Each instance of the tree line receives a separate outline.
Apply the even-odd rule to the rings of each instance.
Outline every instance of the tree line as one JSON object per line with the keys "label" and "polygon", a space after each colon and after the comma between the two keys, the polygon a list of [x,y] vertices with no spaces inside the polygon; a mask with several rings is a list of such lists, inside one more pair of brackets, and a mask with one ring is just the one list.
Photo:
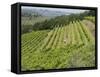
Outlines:
{"label": "tree line", "polygon": [[[83,19],[87,16],[95,16],[95,11],[91,10],[90,11],[86,11],[82,13],[77,14],[73,14],[67,15],[58,16],[49,20],[46,20],[42,22],[38,22],[33,25],[31,25],[25,24],[27,25],[29,26],[25,26],[27,27],[22,31],[22,33],[26,33],[29,32],[33,30],[39,30],[52,29],[57,26],[60,25],[58,26],[63,26],[67,25],[71,22],[79,20],[85,20]],[[30,30],[28,27],[30,26]]]}

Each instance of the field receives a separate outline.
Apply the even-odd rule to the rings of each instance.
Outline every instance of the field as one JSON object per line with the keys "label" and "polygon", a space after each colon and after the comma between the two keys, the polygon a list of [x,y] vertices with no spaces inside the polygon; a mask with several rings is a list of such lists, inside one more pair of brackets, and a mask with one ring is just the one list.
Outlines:
{"label": "field", "polygon": [[21,67],[23,71],[30,70],[35,70],[52,69],[70,68],[83,67],[91,67],[95,66],[95,38],[92,34],[88,27],[80,20],[75,21],[70,22],[70,24],[66,25],[55,25],[53,29],[42,30],[38,30],[23,34],[22,33],[21,44],[21,59]]}

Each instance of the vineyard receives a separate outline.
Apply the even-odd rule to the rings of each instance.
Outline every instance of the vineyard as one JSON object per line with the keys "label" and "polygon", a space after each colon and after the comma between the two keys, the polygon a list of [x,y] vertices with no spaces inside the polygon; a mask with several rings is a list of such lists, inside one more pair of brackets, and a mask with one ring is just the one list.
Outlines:
{"label": "vineyard", "polygon": [[28,70],[36,70],[51,69],[68,68],[85,67],[90,67],[95,66],[95,39],[92,34],[88,28],[81,20],[76,20],[78,21],[73,21],[71,22],[67,25],[55,25],[53,29],[41,30],[33,31],[29,33],[23,34],[21,40],[22,38],[21,45],[21,66],[23,71]]}

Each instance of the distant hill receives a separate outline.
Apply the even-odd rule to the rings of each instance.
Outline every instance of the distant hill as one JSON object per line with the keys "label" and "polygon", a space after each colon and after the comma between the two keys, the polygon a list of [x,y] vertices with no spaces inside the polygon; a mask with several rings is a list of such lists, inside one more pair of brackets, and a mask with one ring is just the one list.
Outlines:
{"label": "distant hill", "polygon": [[53,11],[49,10],[45,9],[47,10],[43,9],[45,10],[41,9],[29,9],[23,8],[22,11],[22,15],[27,15],[25,16],[30,15],[45,16],[49,16],[54,17],[64,15],[68,15],[70,14],[65,12],[59,11]]}

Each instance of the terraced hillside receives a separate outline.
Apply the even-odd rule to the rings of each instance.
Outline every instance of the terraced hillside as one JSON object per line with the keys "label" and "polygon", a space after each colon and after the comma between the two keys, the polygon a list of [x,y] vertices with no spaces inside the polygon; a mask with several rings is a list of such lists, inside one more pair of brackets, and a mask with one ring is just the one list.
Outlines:
{"label": "terraced hillside", "polygon": [[67,25],[63,25],[65,26],[59,25],[55,25],[55,27],[51,30],[45,30],[33,31],[29,33],[23,34],[21,40],[22,38],[21,45],[22,47],[21,56],[22,54],[21,59],[22,57],[21,66],[23,71],[30,70],[52,69],[67,68],[85,67],[90,67],[95,66],[95,43],[94,38],[91,33],[90,31],[84,23],[80,21],[74,21]]}

